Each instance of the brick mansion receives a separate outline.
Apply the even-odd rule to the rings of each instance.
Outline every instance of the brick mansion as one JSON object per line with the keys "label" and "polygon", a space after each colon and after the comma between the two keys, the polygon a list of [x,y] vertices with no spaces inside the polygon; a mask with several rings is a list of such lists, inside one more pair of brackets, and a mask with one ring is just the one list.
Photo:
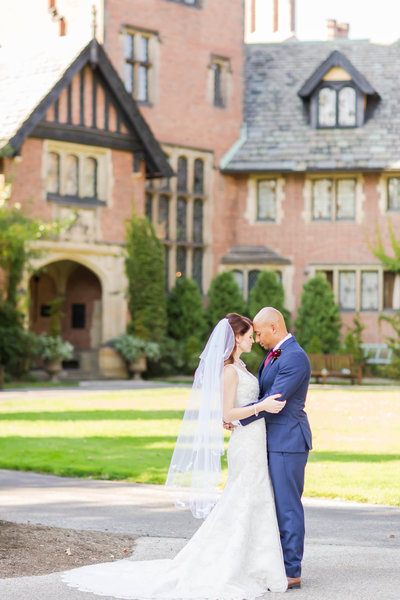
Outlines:
{"label": "brick mansion", "polygon": [[63,336],[75,346],[81,369],[97,370],[100,346],[124,331],[127,319],[123,249],[126,222],[133,212],[148,215],[165,248],[166,285],[171,290],[178,275],[194,278],[205,296],[213,277],[221,271],[232,270],[246,300],[260,270],[274,270],[283,283],[287,308],[295,315],[305,281],[321,272],[331,285],[345,324],[350,324],[357,311],[365,325],[364,338],[367,343],[382,343],[391,328],[378,326],[378,316],[400,310],[400,275],[386,270],[370,249],[379,228],[386,251],[391,254],[389,223],[400,238],[400,43],[383,44],[348,39],[347,27],[330,20],[327,41],[304,42],[296,40],[295,0],[44,0],[10,3],[0,25],[0,146],[7,149],[0,161],[0,184],[12,176],[12,202],[28,206],[32,215],[48,220],[77,215],[73,225],[55,242],[39,242],[45,252],[35,260],[35,275],[26,275],[24,287],[29,293],[29,327],[38,334],[48,329],[47,303],[58,296],[65,297]]}

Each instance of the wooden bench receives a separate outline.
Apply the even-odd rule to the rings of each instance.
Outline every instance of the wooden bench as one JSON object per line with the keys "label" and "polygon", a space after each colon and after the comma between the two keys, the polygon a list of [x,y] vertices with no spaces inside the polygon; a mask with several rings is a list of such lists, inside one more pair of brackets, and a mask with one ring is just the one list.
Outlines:
{"label": "wooden bench", "polygon": [[360,385],[362,381],[362,373],[361,368],[355,368],[354,361],[352,354],[335,355],[325,354],[313,354],[308,355],[311,365],[311,376],[316,378],[317,384],[322,377],[323,384],[326,384],[327,378],[331,376],[336,377],[350,378],[353,385],[357,381]]}

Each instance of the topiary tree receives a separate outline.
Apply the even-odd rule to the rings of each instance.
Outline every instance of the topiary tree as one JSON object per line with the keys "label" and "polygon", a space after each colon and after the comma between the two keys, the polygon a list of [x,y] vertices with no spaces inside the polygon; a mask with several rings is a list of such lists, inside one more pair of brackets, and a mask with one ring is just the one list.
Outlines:
{"label": "topiary tree", "polygon": [[233,274],[230,270],[219,274],[212,280],[208,294],[208,305],[206,311],[207,320],[210,328],[214,327],[217,322],[226,316],[227,313],[234,312],[241,314],[246,313],[246,305]]}
{"label": "topiary tree", "polygon": [[143,339],[159,342],[165,335],[167,322],[166,313],[166,301],[164,267],[164,250],[161,242],[157,237],[151,224],[147,218],[133,216],[127,228],[125,268],[128,280],[128,304],[131,320],[127,327],[128,332]]}
{"label": "topiary tree", "polygon": [[320,340],[323,353],[336,353],[339,349],[339,345],[341,322],[339,309],[335,301],[334,296],[329,284],[323,276],[317,275],[307,281],[303,288],[300,305],[295,323],[296,337],[301,346],[308,352],[312,338],[315,336]]}
{"label": "topiary tree", "polygon": [[168,334],[173,338],[177,340],[187,340],[191,335],[203,341],[207,328],[202,297],[198,286],[195,281],[185,278],[179,278],[170,293],[167,302],[168,328]]}
{"label": "topiary tree", "polygon": [[260,309],[266,306],[272,306],[281,312],[285,320],[288,330],[290,326],[290,313],[284,306],[284,289],[275,272],[271,271],[263,270],[258,276],[255,284],[250,292],[249,301],[249,312],[252,319],[258,313]]}

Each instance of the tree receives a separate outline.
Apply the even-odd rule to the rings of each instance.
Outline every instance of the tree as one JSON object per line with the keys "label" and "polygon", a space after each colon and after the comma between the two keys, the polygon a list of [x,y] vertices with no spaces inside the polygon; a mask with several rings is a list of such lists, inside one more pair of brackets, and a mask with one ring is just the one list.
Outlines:
{"label": "tree", "polygon": [[383,315],[379,316],[379,321],[385,321],[389,323],[392,327],[395,335],[386,337],[388,347],[392,350],[392,355],[391,364],[387,366],[386,371],[387,375],[396,379],[400,379],[400,311],[393,316]]}
{"label": "tree", "polygon": [[41,253],[32,246],[32,242],[47,238],[58,233],[62,229],[62,224],[58,222],[52,222],[46,223],[37,218],[32,218],[23,213],[19,204],[10,205],[9,198],[11,191],[11,184],[6,184],[4,192],[0,196],[0,267],[5,275],[5,288],[2,295],[12,307],[17,307],[18,301],[18,295],[17,290],[22,279],[24,270],[29,267],[29,263],[32,258],[37,256]]}
{"label": "tree", "polygon": [[358,313],[353,319],[353,327],[346,326],[347,330],[343,343],[343,352],[346,354],[353,354],[354,362],[357,366],[361,367],[365,359],[365,355],[364,351],[362,347],[362,333],[366,326],[361,322],[359,314]]}
{"label": "tree", "polygon": [[164,337],[166,329],[166,302],[164,264],[164,250],[161,242],[157,237],[151,224],[147,218],[133,216],[127,228],[125,269],[128,280],[128,307],[131,319],[128,325],[128,332],[141,338],[158,342]]}
{"label": "tree", "polygon": [[13,306],[7,301],[1,301],[0,306],[0,368],[4,368],[6,372],[13,376],[18,377],[29,370],[31,362],[38,352],[38,340],[36,335],[25,330],[23,326],[23,316],[18,309]]}
{"label": "tree", "polygon": [[377,236],[377,243],[374,247],[369,241],[369,245],[374,255],[381,261],[385,268],[393,272],[400,273],[400,241],[397,241],[394,234],[392,223],[388,220],[388,226],[391,243],[394,254],[394,256],[392,257],[386,253],[383,245],[382,238],[378,225],[376,228]]}
{"label": "tree", "polygon": [[[386,253],[382,242],[382,237],[379,229],[377,225],[377,244],[375,247],[370,243],[370,247],[373,253],[381,262],[386,269],[398,274],[400,273],[400,241],[396,240],[392,224],[389,220],[388,225],[390,238],[394,256],[391,256]],[[393,316],[384,315],[379,317],[379,321],[387,321],[392,327],[395,335],[386,337],[388,347],[392,349],[392,363],[387,367],[386,371],[389,376],[400,379],[400,311]]]}
{"label": "tree", "polygon": [[227,313],[234,312],[241,314],[246,313],[246,306],[236,281],[232,272],[229,271],[218,274],[212,281],[209,289],[208,296],[209,303],[206,310],[207,320],[210,328],[214,327],[218,321],[225,317]]}
{"label": "tree", "polygon": [[258,276],[255,284],[250,292],[249,303],[249,312],[252,319],[258,313],[260,309],[266,306],[272,306],[281,312],[285,320],[288,330],[290,326],[290,313],[284,306],[284,289],[275,272],[264,270]]}
{"label": "tree", "polygon": [[185,278],[179,278],[176,283],[175,287],[171,290],[167,303],[168,325],[168,334],[173,338],[177,340],[187,340],[191,335],[202,341],[207,329],[203,304],[203,300],[198,285],[193,280]]}
{"label": "tree", "polygon": [[340,331],[341,323],[339,309],[334,299],[334,296],[329,284],[323,276],[317,275],[307,281],[303,288],[300,305],[295,323],[296,336],[299,343],[308,353],[311,341],[314,336],[318,337],[321,343],[322,350],[325,354],[338,352],[339,348]]}

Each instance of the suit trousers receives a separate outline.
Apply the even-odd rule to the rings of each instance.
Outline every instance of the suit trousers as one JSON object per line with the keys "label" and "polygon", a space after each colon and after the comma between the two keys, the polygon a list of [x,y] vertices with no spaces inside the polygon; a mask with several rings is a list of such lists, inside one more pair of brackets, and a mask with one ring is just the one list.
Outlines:
{"label": "suit trousers", "polygon": [[280,532],[286,572],[288,577],[301,577],[301,562],[303,557],[305,528],[304,523],[304,509],[301,501],[304,485],[304,472],[308,457],[308,451],[292,453],[284,452],[268,452],[269,470],[274,490],[277,518]]}

